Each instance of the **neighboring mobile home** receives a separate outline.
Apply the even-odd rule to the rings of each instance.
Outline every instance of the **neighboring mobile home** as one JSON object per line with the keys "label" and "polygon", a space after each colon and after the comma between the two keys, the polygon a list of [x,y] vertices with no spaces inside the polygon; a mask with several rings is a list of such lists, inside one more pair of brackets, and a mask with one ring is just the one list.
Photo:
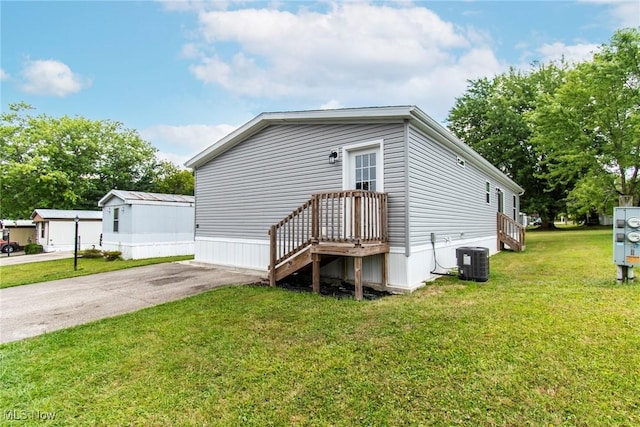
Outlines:
{"label": "neighboring mobile home", "polygon": [[262,271],[269,275],[272,284],[310,263],[314,266],[313,283],[317,290],[318,275],[355,282],[358,298],[358,284],[363,283],[395,292],[411,291],[456,264],[456,248],[464,246],[482,246],[494,253],[506,245],[516,250],[523,249],[524,236],[518,223],[519,199],[523,189],[465,144],[415,106],[401,106],[309,111],[263,113],[195,156],[185,164],[196,173],[195,261]]}
{"label": "neighboring mobile home", "polygon": [[99,201],[98,205],[103,208],[103,239],[102,246],[104,250],[110,250],[121,251],[123,259],[138,259],[156,257],[184,255],[190,255],[194,253],[194,217],[195,213],[193,196],[118,190],[112,190]]}
{"label": "neighboring mobile home", "polygon": [[10,235],[10,241],[18,243],[21,248],[28,244],[36,242],[36,224],[31,220],[12,220],[6,219],[4,220],[0,220],[0,229],[5,229],[9,231]]}
{"label": "neighboring mobile home", "polygon": [[75,210],[35,209],[30,217],[36,225],[36,243],[42,245],[45,252],[68,251],[74,250],[75,234],[75,218],[78,217],[78,243],[79,249],[88,249],[92,247],[98,247],[100,243],[100,235],[102,231],[102,211]]}

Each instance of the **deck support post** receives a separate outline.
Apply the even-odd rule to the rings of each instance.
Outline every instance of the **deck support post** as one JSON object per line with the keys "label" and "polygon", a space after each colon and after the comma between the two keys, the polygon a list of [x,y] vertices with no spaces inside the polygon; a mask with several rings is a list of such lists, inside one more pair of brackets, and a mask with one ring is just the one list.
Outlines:
{"label": "deck support post", "polygon": [[312,254],[312,289],[314,293],[319,294],[320,290],[320,259],[321,255],[316,253]]}
{"label": "deck support post", "polygon": [[383,256],[382,265],[382,285],[385,289],[388,285],[388,263],[389,253],[385,252],[381,255]]}
{"label": "deck support post", "polygon": [[355,299],[360,302],[363,298],[362,274],[362,257],[354,257],[354,268],[355,290]]}

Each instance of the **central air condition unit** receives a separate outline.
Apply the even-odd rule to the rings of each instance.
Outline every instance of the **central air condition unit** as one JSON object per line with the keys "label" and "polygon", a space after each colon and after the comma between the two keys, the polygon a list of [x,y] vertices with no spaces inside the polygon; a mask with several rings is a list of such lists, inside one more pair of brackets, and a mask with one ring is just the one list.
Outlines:
{"label": "central air condition unit", "polygon": [[482,247],[461,247],[456,249],[456,253],[458,272],[458,277],[462,280],[473,280],[479,282],[486,282],[489,278],[489,249]]}

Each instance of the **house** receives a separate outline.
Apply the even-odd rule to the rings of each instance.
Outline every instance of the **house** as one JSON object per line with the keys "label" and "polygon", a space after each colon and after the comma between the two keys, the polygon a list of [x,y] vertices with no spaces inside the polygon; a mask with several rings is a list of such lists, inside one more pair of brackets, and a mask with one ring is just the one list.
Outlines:
{"label": "house", "polygon": [[467,246],[487,247],[492,254],[505,247],[517,250],[524,249],[524,228],[517,222],[523,189],[468,146],[415,106],[384,107],[263,113],[204,150],[184,164],[195,170],[196,183],[195,240],[195,260],[218,265],[260,271],[268,275],[272,284],[308,265],[312,264],[314,290],[318,289],[320,276],[355,282],[357,298],[362,283],[394,292],[409,292],[456,265],[456,248]]}
{"label": "house", "polygon": [[36,243],[42,245],[45,252],[68,251],[74,250],[75,234],[75,219],[78,218],[78,243],[79,249],[86,249],[99,246],[100,242],[100,236],[102,229],[102,211],[74,210],[37,209],[32,212],[31,218],[36,225]]}
{"label": "house", "polygon": [[99,201],[98,205],[103,208],[103,239],[102,246],[104,250],[116,250],[121,252],[124,259],[135,259],[182,255],[189,255],[194,253],[194,217],[195,213],[194,196],[151,193],[134,191],[112,190]]}
{"label": "house", "polygon": [[0,220],[0,229],[9,231],[9,235],[12,242],[17,242],[21,248],[30,243],[34,243],[36,240],[36,224],[31,220],[12,220],[6,219],[4,220]]}

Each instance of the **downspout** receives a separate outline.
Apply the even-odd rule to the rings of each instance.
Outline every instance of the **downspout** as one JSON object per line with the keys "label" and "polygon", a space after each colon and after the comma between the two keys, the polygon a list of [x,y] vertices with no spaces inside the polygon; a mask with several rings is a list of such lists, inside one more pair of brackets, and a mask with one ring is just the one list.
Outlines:
{"label": "downspout", "polygon": [[410,197],[409,174],[409,120],[405,118],[404,123],[404,153],[405,157],[404,159],[405,203],[405,257],[409,257],[411,255],[410,222]]}
{"label": "downspout", "polygon": [[193,205],[194,209],[193,226],[194,251],[195,252],[195,243],[197,235],[197,229],[199,228],[199,224],[197,222],[197,200],[198,178],[197,180],[198,174],[198,169],[200,168],[194,168],[194,200]]}

